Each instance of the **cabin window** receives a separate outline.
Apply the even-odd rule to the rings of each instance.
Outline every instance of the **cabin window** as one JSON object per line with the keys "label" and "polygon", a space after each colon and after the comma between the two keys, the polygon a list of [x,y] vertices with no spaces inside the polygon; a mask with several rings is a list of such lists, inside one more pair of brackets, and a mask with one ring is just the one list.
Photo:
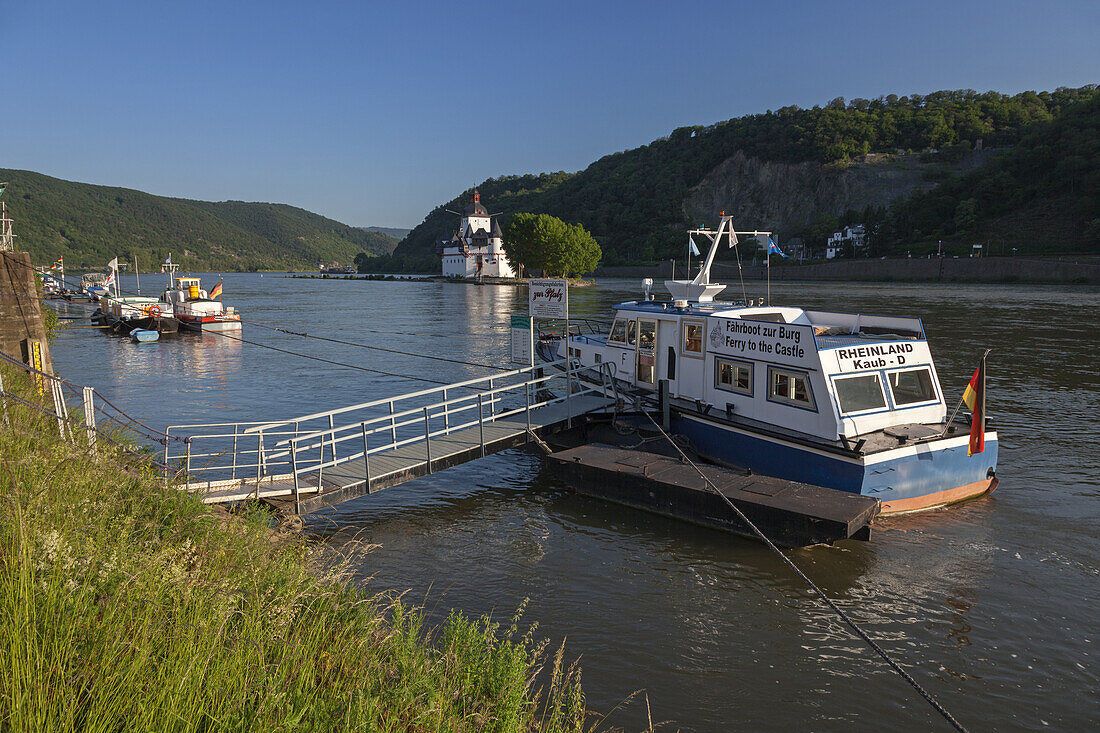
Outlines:
{"label": "cabin window", "polygon": [[697,355],[701,356],[703,352],[703,344],[704,322],[684,321],[683,326],[683,353],[686,355]]}
{"label": "cabin window", "polygon": [[[613,324],[608,341],[614,343],[626,344],[626,331],[627,321],[616,319]],[[634,321],[629,321],[632,326]]]}
{"label": "cabin window", "polygon": [[834,381],[841,412],[845,414],[885,408],[886,403],[879,374],[869,374],[860,376],[839,378]]}
{"label": "cabin window", "polygon": [[936,401],[937,397],[931,374],[929,368],[920,368],[889,373],[888,378],[895,406],[900,406],[925,402]]}
{"label": "cabin window", "polygon": [[752,396],[752,389],[753,367],[751,363],[725,359],[715,359],[716,368],[715,385],[718,389]]}
{"label": "cabin window", "polygon": [[595,363],[599,365],[602,361],[602,356],[599,352],[595,352]]}
{"label": "cabin window", "polygon": [[639,336],[639,348],[644,349],[651,350],[655,348],[656,338],[656,321],[650,321],[644,320],[640,321]]}
{"label": "cabin window", "polygon": [[626,343],[631,346],[636,345],[636,328],[637,324],[634,320],[626,321],[626,330],[627,334],[626,339]]}
{"label": "cabin window", "polygon": [[768,399],[774,401],[814,410],[815,406],[807,373],[769,367],[769,388]]}

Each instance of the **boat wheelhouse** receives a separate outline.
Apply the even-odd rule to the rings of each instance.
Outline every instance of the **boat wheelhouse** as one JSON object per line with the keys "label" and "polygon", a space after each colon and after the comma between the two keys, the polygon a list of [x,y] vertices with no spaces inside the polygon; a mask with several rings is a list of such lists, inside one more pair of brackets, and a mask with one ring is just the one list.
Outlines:
{"label": "boat wheelhouse", "polygon": [[[767,235],[763,232],[734,232],[727,216],[717,231],[695,230],[712,238],[711,252],[695,280],[665,282],[673,298],[663,302],[647,298],[618,304],[608,334],[569,337],[569,355],[583,366],[612,361],[619,385],[643,400],[667,405],[671,431],[689,438],[701,456],[718,464],[739,466],[767,475],[863,494],[881,499],[883,514],[939,507],[993,490],[998,449],[996,432],[984,432],[984,450],[970,455],[967,419],[951,421],[922,322],[917,318],[816,311],[758,303],[719,303],[712,298],[726,286],[709,282],[709,272],[720,237],[736,245],[736,234]],[[563,359],[566,351],[564,339],[554,346]]]}

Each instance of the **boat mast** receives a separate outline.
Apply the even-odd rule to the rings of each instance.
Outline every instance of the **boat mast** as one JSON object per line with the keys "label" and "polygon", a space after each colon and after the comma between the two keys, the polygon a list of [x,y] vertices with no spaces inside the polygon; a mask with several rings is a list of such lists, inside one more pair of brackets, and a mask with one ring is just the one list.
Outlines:
{"label": "boat mast", "polygon": [[173,283],[173,275],[179,268],[178,264],[170,262],[166,262],[161,264],[161,271],[167,275],[167,285],[166,290],[171,290]]}
{"label": "boat mast", "polygon": [[703,228],[689,230],[689,236],[700,235],[707,237],[711,243],[708,253],[695,278],[690,280],[669,280],[664,283],[675,300],[682,300],[702,302],[709,302],[726,286],[716,283],[712,283],[710,278],[711,270],[720,243],[724,238],[730,248],[736,247],[738,243],[738,235],[755,237],[760,236],[769,236],[772,232],[762,231],[734,231],[731,217],[721,211],[721,220],[717,231]]}
{"label": "boat mast", "polygon": [[140,280],[138,263],[136,253],[133,253],[134,264],[135,278],[136,276],[137,293],[140,297],[141,292],[140,285]]}

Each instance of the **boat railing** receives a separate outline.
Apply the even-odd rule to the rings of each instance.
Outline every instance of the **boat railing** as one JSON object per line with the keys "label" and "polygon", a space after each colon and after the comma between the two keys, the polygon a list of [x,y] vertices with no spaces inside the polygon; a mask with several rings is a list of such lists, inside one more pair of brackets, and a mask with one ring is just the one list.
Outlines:
{"label": "boat railing", "polygon": [[[570,318],[568,322],[570,336],[587,335],[596,336],[606,334],[609,330],[610,324],[603,320],[583,318]],[[566,327],[566,321],[562,319],[547,319],[538,321],[536,328],[538,338],[559,338],[564,335]]]}
{"label": "boat railing", "polygon": [[185,475],[187,484],[200,488],[249,484],[258,490],[268,483],[290,480],[300,487],[307,475],[319,487],[324,470],[354,460],[369,460],[370,456],[419,443],[430,445],[432,440],[464,430],[516,417],[548,405],[565,403],[570,417],[572,401],[588,393],[615,394],[616,386],[608,364],[579,368],[574,360],[571,380],[564,360],[409,393],[279,421],[250,421],[169,426],[168,435],[187,437],[182,447],[170,444],[164,459],[171,472]]}

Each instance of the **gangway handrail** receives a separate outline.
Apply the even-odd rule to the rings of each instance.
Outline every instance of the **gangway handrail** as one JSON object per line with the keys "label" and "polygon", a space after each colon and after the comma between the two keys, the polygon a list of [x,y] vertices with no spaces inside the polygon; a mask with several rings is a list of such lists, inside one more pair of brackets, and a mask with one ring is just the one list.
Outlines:
{"label": "gangway handrail", "polygon": [[[478,396],[493,396],[499,393],[505,393],[517,390],[526,386],[562,378],[564,374],[550,374],[515,384],[495,387],[483,392],[451,398],[442,402],[438,402],[368,419],[364,421],[357,421],[345,424],[341,427],[357,426],[364,422],[368,424],[387,420],[387,429],[391,420],[413,414],[421,414],[425,408],[434,409],[451,406],[465,401],[476,402]],[[299,440],[305,440],[318,435],[333,433],[334,428],[328,428],[301,435],[294,435]],[[300,422],[321,417],[327,417],[330,413],[323,413],[314,416],[299,418]],[[402,398],[383,399],[380,403],[370,406],[379,406],[397,401]],[[473,404],[454,410],[449,410],[448,415],[454,413],[473,408]],[[575,370],[573,372],[597,369],[601,366],[597,364],[584,367],[580,370]],[[284,440],[275,444],[276,447],[286,444],[289,440]],[[563,397],[554,399],[559,400],[567,399]],[[445,413],[438,413],[435,418]],[[572,394],[579,394],[577,391]]]}
{"label": "gangway handrail", "polygon": [[[360,451],[352,454],[296,468],[292,471],[293,475],[301,476],[312,472],[334,467],[363,458],[364,452]],[[445,436],[457,430],[453,427],[430,431],[422,435],[368,449],[365,455],[371,455],[407,445],[424,442],[425,435],[432,437]],[[312,451],[323,445],[331,445],[331,442],[323,441],[304,446],[297,446],[298,441],[306,438],[291,439],[298,452]],[[507,413],[499,413],[491,419],[483,422],[495,422],[505,417],[526,412],[526,407],[512,410]],[[602,391],[600,388],[593,387],[573,394],[577,396]],[[341,442],[362,437],[357,433],[340,438],[335,442]],[[471,421],[457,429],[462,429],[479,425],[482,421]],[[360,423],[351,423],[335,430],[359,427]],[[561,397],[541,404],[548,404],[563,401],[567,398]],[[431,418],[439,418],[443,413],[437,413]],[[280,455],[289,455],[289,450]],[[371,431],[368,435],[380,431]]]}
{"label": "gangway handrail", "polygon": [[[376,400],[283,421],[248,421],[169,426],[168,431],[201,428],[227,428],[214,433],[194,433],[185,437],[187,451],[176,456],[165,450],[166,467],[172,460],[181,461],[184,472],[195,477],[211,476],[199,484],[226,480],[260,484],[276,475],[281,477],[298,476],[384,452],[508,418],[553,404],[569,403],[572,398],[598,393],[618,400],[614,362],[577,366],[574,360],[573,378],[585,372],[598,372],[598,377],[575,389],[564,359],[506,372]],[[332,416],[388,406],[391,412],[336,425]],[[440,394],[445,399],[393,412],[395,403]],[[357,439],[363,439],[365,450],[338,456],[338,447]],[[566,394],[556,397],[545,385],[555,380],[566,380]],[[367,446],[367,437],[388,433],[393,437],[380,446]],[[302,433],[303,422],[328,418],[328,425]],[[472,389],[475,393],[449,396],[449,390]],[[526,375],[529,378],[500,385],[499,380]],[[196,440],[210,446],[205,452],[194,451]],[[241,437],[256,441],[251,448],[239,444]],[[431,422],[442,419],[443,427],[433,430]],[[418,424],[424,427],[414,435],[409,430]],[[478,417],[465,417],[476,408]],[[566,420],[576,416],[567,408]],[[487,402],[488,414],[481,412]],[[228,479],[212,478],[221,474]],[[280,471],[289,467],[291,474]]]}
{"label": "gangway handrail", "polygon": [[344,413],[360,409],[366,409],[404,400],[411,399],[446,390],[466,388],[479,383],[488,382],[492,380],[498,380],[548,367],[552,367],[564,364],[565,360],[561,359],[557,361],[526,367],[498,374],[486,376],[403,394],[388,398],[383,398],[363,403],[298,417],[262,424],[249,428],[247,432],[257,432],[267,428],[294,422],[301,422]]}

